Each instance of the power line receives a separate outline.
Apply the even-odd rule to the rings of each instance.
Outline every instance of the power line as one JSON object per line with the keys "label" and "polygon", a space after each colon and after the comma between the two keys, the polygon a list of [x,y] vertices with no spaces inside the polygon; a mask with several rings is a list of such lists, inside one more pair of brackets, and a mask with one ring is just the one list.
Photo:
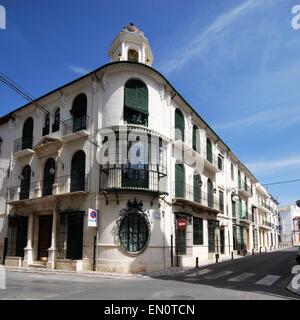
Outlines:
{"label": "power line", "polygon": [[[6,86],[19,95],[29,102],[33,103],[34,105],[40,109],[40,110],[54,119],[56,119],[55,114],[51,113],[47,108],[47,107],[36,101],[36,99],[21,87],[8,77],[0,71],[0,81],[6,85]],[[59,123],[63,125],[66,128],[72,129],[72,126],[66,123],[67,122],[60,119],[59,118]],[[91,143],[97,147],[99,147],[99,145],[95,141],[90,139],[88,136],[87,140]],[[80,132],[73,132],[77,135],[83,138],[86,138],[86,135]]]}
{"label": "power line", "polygon": [[296,180],[292,180],[282,181],[270,183],[264,184],[261,185],[267,186],[274,185],[285,184],[289,183],[300,182],[300,179],[294,179]]}

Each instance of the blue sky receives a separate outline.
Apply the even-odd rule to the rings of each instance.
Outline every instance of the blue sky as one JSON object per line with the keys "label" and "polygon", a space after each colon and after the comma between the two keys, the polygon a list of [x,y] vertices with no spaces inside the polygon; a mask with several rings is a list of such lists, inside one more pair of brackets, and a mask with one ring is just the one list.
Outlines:
{"label": "blue sky", "polygon": [[[142,0],[136,1],[84,0],[42,0],[0,0],[0,5],[5,5],[7,16],[7,30],[0,30],[0,71],[6,74],[34,96],[37,97],[108,62],[107,50],[116,34],[129,22],[133,22],[143,30],[150,41],[155,60],[153,67],[162,72],[181,93],[263,183],[300,178],[300,143],[299,139],[300,119],[300,32],[291,28],[292,9],[300,0],[197,0],[181,1]],[[300,182],[269,187],[269,191],[283,204],[291,203],[300,198]],[[24,104],[24,100],[0,85],[0,116]]]}

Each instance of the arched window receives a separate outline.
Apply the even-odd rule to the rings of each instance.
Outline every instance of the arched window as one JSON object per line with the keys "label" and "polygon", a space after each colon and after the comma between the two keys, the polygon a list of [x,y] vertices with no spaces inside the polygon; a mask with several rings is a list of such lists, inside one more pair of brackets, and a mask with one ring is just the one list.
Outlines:
{"label": "arched window", "polygon": [[175,114],[175,140],[180,140],[184,141],[185,137],[185,126],[184,117],[182,113],[179,109],[176,109]]}
{"label": "arched window", "polygon": [[193,177],[193,201],[197,203],[201,203],[202,197],[202,189],[201,191],[202,186],[201,175],[199,174],[194,174]]}
{"label": "arched window", "polygon": [[47,196],[52,195],[53,190],[53,186],[55,178],[55,160],[52,158],[51,158],[47,160],[47,161],[44,168],[43,183],[43,196]]}
{"label": "arched window", "polygon": [[139,55],[137,51],[133,49],[129,49],[128,52],[128,61],[137,62],[139,61]]}
{"label": "arched window", "polygon": [[52,126],[52,131],[53,133],[59,131],[60,129],[60,108],[56,109],[54,117],[54,122]]}
{"label": "arched window", "polygon": [[209,179],[208,178],[207,185],[207,198],[208,206],[209,208],[213,208],[214,206],[214,190],[212,181]]}
{"label": "arched window", "polygon": [[70,192],[83,191],[85,191],[85,168],[86,156],[84,152],[83,151],[79,151],[73,156],[71,166],[71,187]]}
{"label": "arched window", "polygon": [[139,253],[144,250],[148,242],[149,236],[149,232],[148,225],[145,218],[139,213],[133,212],[134,213],[129,213],[124,216],[121,222],[119,232],[119,236],[121,245],[124,250],[130,253]]}
{"label": "arched window", "polygon": [[22,150],[27,149],[31,149],[33,144],[33,118],[31,117],[25,121],[23,128],[22,139]]}
{"label": "arched window", "polygon": [[144,82],[136,79],[132,79],[127,81],[125,85],[124,92],[124,121],[130,124],[137,124],[147,126],[148,124],[148,114],[149,116],[148,107],[148,89]]}
{"label": "arched window", "polygon": [[185,173],[184,168],[182,164],[176,164],[175,167],[175,197],[178,198],[185,198]]}
{"label": "arched window", "polygon": [[3,141],[3,140],[0,136],[0,155],[1,153],[2,145]]}
{"label": "arched window", "polygon": [[31,167],[28,165],[24,167],[20,176],[21,183],[20,188],[20,200],[30,199],[29,198],[30,192],[31,174]]}
{"label": "arched window", "polygon": [[213,158],[212,143],[210,139],[208,137],[207,139],[206,147],[207,155],[207,160],[212,163],[213,163]]}
{"label": "arched window", "polygon": [[193,128],[193,150],[198,151],[196,152],[200,153],[200,136],[198,127],[194,125]]}
{"label": "arched window", "polygon": [[43,131],[43,136],[45,136],[49,134],[50,130],[50,115],[48,112],[45,117],[45,119]]}
{"label": "arched window", "polygon": [[82,93],[77,96],[74,101],[73,104],[72,108],[70,112],[72,114],[73,118],[73,132],[76,132],[82,130],[86,130],[87,126],[87,97],[86,95]]}

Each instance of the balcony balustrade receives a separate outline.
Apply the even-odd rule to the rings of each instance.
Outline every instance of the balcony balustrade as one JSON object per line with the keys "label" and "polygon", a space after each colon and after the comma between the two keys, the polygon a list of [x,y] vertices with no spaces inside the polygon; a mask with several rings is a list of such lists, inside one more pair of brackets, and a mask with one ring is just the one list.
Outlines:
{"label": "balcony balustrade", "polygon": [[43,181],[37,181],[21,186],[21,183],[17,186],[9,188],[8,193],[8,203],[19,202],[17,201],[28,200],[42,197],[51,196],[56,196],[78,192],[89,192],[89,175],[74,175],[70,176],[66,176],[58,177],[52,185],[47,182]]}
{"label": "balcony balustrade", "polygon": [[207,208],[216,210],[220,212],[224,212],[224,205],[221,201],[220,203],[218,196],[213,192],[210,194],[201,190],[201,188],[197,186],[196,187],[194,186],[183,183],[177,182],[172,183],[173,187],[174,186],[173,194],[173,198],[176,199],[184,199],[195,203]]}
{"label": "balcony balustrade", "polygon": [[110,191],[115,192],[120,191],[156,193],[161,194],[167,194],[167,182],[165,174],[161,173],[157,165],[140,165],[140,169],[137,164],[136,166],[122,165],[102,165],[100,171],[100,191]]}

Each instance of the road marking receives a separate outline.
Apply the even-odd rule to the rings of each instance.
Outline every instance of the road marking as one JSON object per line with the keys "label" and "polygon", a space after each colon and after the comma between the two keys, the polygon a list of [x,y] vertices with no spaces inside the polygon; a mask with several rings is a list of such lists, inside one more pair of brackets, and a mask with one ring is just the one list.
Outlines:
{"label": "road marking", "polygon": [[254,276],[256,274],[254,273],[243,273],[239,275],[238,275],[227,280],[227,281],[234,282],[238,282],[243,281],[249,278]]}
{"label": "road marking", "polygon": [[226,276],[233,273],[233,271],[224,271],[208,276],[206,276],[205,279],[209,279],[211,280],[218,279],[222,277]]}
{"label": "road marking", "polygon": [[194,277],[206,274],[213,271],[212,269],[204,269],[202,270],[196,271],[190,274],[186,275],[186,277]]}
{"label": "road marking", "polygon": [[281,276],[275,275],[267,275],[267,276],[256,282],[254,283],[258,285],[270,286],[272,285],[281,278]]}

